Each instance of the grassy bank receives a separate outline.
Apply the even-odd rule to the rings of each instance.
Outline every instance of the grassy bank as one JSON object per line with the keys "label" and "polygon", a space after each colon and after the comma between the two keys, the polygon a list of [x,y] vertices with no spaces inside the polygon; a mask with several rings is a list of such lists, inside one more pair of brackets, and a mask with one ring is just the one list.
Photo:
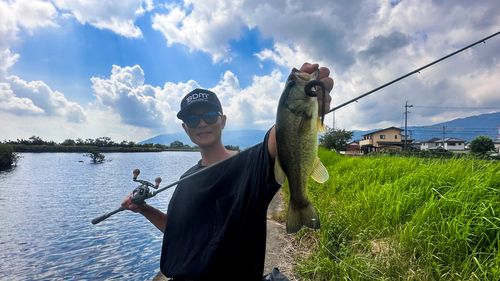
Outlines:
{"label": "grassy bank", "polygon": [[500,280],[500,219],[500,161],[488,161],[463,158],[459,159],[426,159],[411,157],[369,157],[357,158],[343,157],[321,149],[319,155],[330,174],[330,178],[324,185],[310,181],[309,195],[320,213],[322,229],[316,232],[304,229],[296,236],[297,240],[310,241],[313,251],[307,258],[299,260],[295,269],[303,280]]}

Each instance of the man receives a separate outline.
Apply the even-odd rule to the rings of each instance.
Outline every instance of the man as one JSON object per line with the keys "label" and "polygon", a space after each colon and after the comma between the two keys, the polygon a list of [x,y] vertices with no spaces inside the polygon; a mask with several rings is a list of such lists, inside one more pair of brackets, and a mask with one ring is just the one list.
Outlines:
{"label": "man", "polygon": [[[280,187],[274,180],[274,161],[276,154],[276,143],[274,125],[266,135],[262,144],[243,151],[212,169],[179,183],[169,204],[168,215],[147,204],[132,204],[129,195],[122,203],[123,208],[142,214],[164,234],[160,266],[163,274],[176,280],[262,280],[265,256],[266,226],[266,214],[269,203]],[[182,176],[183,177],[228,158],[237,152],[226,150],[222,143],[221,136],[227,120],[217,96],[213,92],[202,89],[196,89],[186,95],[181,103],[181,109],[176,117],[183,121],[182,126],[192,142],[199,146],[202,159]],[[317,79],[322,81],[326,87],[326,104],[325,113],[329,111],[331,98],[329,93],[333,87],[333,81],[329,76],[329,70],[314,64],[305,63],[300,70],[310,73],[319,68],[320,72]],[[319,89],[318,98],[321,113],[322,96]]]}

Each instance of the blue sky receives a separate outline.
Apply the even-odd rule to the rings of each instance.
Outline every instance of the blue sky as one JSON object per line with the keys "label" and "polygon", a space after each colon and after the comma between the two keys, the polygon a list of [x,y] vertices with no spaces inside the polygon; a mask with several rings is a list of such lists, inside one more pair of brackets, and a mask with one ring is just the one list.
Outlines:
{"label": "blue sky", "polygon": [[[267,129],[274,124],[277,103],[286,78],[293,67],[300,67],[303,62],[313,62],[330,68],[335,83],[332,106],[342,103],[473,42],[500,30],[500,3],[494,0],[466,1],[445,0],[383,1],[231,1],[227,0],[181,1],[125,0],[121,1],[67,0],[39,1],[1,0],[0,5],[0,115],[4,129],[0,131],[0,140],[26,139],[33,135],[60,142],[66,139],[108,137],[118,142],[122,140],[141,141],[159,134],[181,132],[180,121],[175,118],[181,97],[196,87],[208,88],[218,93],[229,121],[226,130]],[[402,125],[405,101],[414,105],[438,107],[411,110],[409,125],[427,125],[467,116],[498,111],[491,108],[500,108],[500,35],[459,55],[327,116],[327,125],[350,130],[365,130]]]}

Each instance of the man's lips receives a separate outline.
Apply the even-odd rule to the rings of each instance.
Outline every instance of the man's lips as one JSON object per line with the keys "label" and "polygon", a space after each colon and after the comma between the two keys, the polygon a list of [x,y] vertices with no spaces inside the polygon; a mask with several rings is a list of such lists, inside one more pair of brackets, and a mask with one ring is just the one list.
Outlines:
{"label": "man's lips", "polygon": [[212,133],[210,132],[201,132],[196,134],[198,135],[196,136],[202,136],[207,135]]}

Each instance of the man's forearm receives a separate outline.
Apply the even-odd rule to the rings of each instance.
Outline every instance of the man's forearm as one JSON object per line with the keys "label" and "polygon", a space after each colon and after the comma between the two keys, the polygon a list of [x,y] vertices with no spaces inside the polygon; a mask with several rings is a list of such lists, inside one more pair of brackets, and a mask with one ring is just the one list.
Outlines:
{"label": "man's forearm", "polygon": [[146,218],[154,225],[163,233],[165,229],[166,226],[167,214],[162,212],[159,210],[147,204],[144,204],[144,208],[143,209],[140,213]]}

